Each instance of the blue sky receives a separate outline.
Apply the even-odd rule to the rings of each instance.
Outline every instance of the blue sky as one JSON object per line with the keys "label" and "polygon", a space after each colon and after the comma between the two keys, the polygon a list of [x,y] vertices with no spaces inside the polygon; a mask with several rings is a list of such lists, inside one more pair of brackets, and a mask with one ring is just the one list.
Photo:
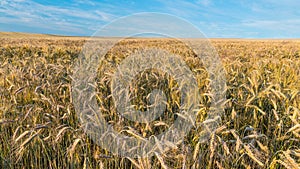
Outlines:
{"label": "blue sky", "polygon": [[64,1],[54,0],[0,0],[0,31],[41,33],[52,34],[89,36],[106,24],[120,17],[139,12],[160,12],[174,15],[183,18],[198,27],[207,37],[223,38],[300,38],[300,10],[298,10],[300,4],[300,0],[261,0],[199,0],[190,1],[172,0],[154,0],[150,1],[144,0],[101,0],[96,1],[88,0],[68,0]]}

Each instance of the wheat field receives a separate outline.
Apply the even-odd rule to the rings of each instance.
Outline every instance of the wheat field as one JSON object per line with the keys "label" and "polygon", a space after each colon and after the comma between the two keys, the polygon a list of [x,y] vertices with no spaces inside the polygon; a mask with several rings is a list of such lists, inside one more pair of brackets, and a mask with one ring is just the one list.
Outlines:
{"label": "wheat field", "polygon": [[[102,148],[86,135],[75,112],[72,97],[72,78],[74,65],[85,42],[85,38],[28,35],[2,34],[0,48],[0,168],[175,168],[272,168],[300,168],[300,40],[253,40],[231,39],[210,39],[211,43],[217,51],[225,68],[227,89],[225,93],[224,112],[219,126],[209,137],[209,141],[203,142],[199,141],[201,128],[193,128],[186,136],[183,142],[165,153],[147,158],[118,157]],[[133,85],[136,109],[144,110],[147,106],[144,100],[149,88],[159,85],[167,92],[168,105],[162,122],[146,125],[135,122],[120,120],[111,103],[110,74],[116,70],[116,66],[133,51],[148,46],[156,46],[182,56],[187,65],[194,71],[200,92],[204,93],[201,97],[200,102],[203,107],[197,114],[196,122],[200,124],[207,115],[207,108],[210,102],[209,91],[209,81],[204,69],[191,51],[180,43],[167,39],[126,39],[121,42],[106,55],[106,61],[98,68],[97,85],[97,101],[107,121],[111,123],[120,132],[126,128],[126,134],[136,137],[146,137],[163,131],[171,125],[175,117],[171,114],[178,109],[179,96],[175,89],[177,84],[168,76],[152,70],[146,71],[138,76]],[[144,79],[152,82],[145,85]],[[136,128],[134,132],[128,132],[132,128]],[[146,90],[140,91],[141,86]]]}

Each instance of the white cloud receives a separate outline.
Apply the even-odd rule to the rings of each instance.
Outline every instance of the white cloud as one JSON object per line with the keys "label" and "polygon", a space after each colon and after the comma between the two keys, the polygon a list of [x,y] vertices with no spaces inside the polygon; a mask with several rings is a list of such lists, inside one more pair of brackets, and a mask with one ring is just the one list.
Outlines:
{"label": "white cloud", "polygon": [[285,20],[257,20],[243,21],[242,25],[247,26],[260,28],[265,29],[279,30],[294,31],[289,29],[296,28],[296,26],[299,30],[300,26],[300,19],[287,19]]}
{"label": "white cloud", "polygon": [[96,3],[90,0],[75,0],[75,3],[88,5],[95,6],[96,6]]}
{"label": "white cloud", "polygon": [[289,36],[300,36],[299,28],[300,28],[299,10],[297,9],[300,5],[300,0],[288,0],[284,2],[273,0],[268,0],[260,1],[256,0],[250,1],[244,0],[238,1],[230,0],[226,1],[198,0],[189,1],[179,0],[157,0],[148,6],[129,5],[132,1],[126,6],[126,2],[109,1],[101,2],[90,0],[73,0],[65,6],[45,5],[34,0],[0,0],[0,24],[13,25],[24,26],[35,28],[43,28],[61,30],[65,30],[71,34],[77,34],[80,32],[87,35],[91,34],[104,25],[117,18],[117,15],[126,15],[137,12],[142,12],[148,10],[167,13],[183,18],[198,26],[202,30],[209,36],[219,37],[224,36],[241,36],[239,37],[274,35],[282,32]]}
{"label": "white cloud", "polygon": [[197,3],[202,5],[206,7],[211,5],[212,3],[212,1],[210,0],[198,0]]}
{"label": "white cloud", "polygon": [[113,19],[115,16],[111,14],[104,11],[96,10],[83,10],[83,9],[70,6],[68,7],[57,6],[45,5],[29,0],[25,1],[21,0],[15,0],[9,1],[1,0],[0,13],[2,15],[1,18],[0,23],[9,24],[15,24],[34,27],[39,28],[55,29],[63,31],[72,32],[75,34],[81,33],[86,34],[89,32],[91,33],[92,30],[86,30],[97,25],[100,25]]}
{"label": "white cloud", "polygon": [[300,27],[300,19],[287,19],[285,20],[247,20],[242,22],[241,25],[241,26],[250,30],[253,29],[254,29],[261,33],[259,34],[266,37],[275,38],[292,38],[299,37],[300,35],[299,29]]}

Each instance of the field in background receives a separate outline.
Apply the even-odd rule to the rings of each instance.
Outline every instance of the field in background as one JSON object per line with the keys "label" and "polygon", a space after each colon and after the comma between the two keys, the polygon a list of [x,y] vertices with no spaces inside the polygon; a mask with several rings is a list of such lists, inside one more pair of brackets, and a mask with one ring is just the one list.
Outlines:
{"label": "field in background", "polygon": [[[72,105],[71,88],[72,69],[85,41],[85,37],[62,37],[47,35],[32,35],[8,33],[0,33],[0,134],[0,168],[284,168],[300,168],[300,40],[252,40],[230,39],[212,39],[211,42],[218,52],[226,71],[226,79],[228,88],[226,94],[225,114],[222,118],[222,124],[211,137],[209,142],[198,142],[199,132],[196,128],[188,134],[183,144],[176,150],[171,150],[164,155],[159,155],[146,159],[119,158],[102,149],[84,134]],[[155,45],[175,53],[184,55],[188,65],[199,66],[198,70],[202,70],[200,65],[195,65],[194,55],[187,50],[178,43],[172,46],[168,46],[169,40],[159,39],[130,39],[122,42],[124,47],[117,47],[107,57],[107,64],[118,63],[131,52],[124,49],[138,49],[147,46]],[[107,66],[99,70],[99,96],[109,95],[109,80],[101,80],[111,66]],[[116,119],[113,109],[108,100],[98,99],[100,106],[113,124]],[[196,72],[199,88],[205,92],[209,93],[205,72]],[[199,124],[207,112],[205,105],[209,105],[209,95],[203,95],[201,101],[204,106],[198,113],[197,121]],[[141,135],[148,135],[149,131],[143,130],[136,132]],[[155,133],[161,129],[150,128],[151,132]],[[138,127],[139,123],[130,125]]]}

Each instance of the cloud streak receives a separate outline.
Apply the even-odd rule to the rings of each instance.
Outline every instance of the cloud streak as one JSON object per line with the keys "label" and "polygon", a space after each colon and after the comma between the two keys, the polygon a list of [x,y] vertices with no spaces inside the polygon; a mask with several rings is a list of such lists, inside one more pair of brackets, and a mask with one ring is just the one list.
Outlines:
{"label": "cloud streak", "polygon": [[53,33],[69,35],[83,35],[87,36],[91,35],[100,28],[121,16],[126,16],[138,12],[159,12],[166,13],[180,17],[190,22],[199,28],[207,37],[227,37],[260,38],[264,37],[268,38],[289,37],[300,38],[300,11],[297,9],[300,5],[300,1],[294,0],[288,0],[284,2],[280,2],[275,0],[265,0],[261,1],[257,0],[249,1],[243,0],[239,1],[231,0],[224,1],[224,0],[217,1],[207,0],[193,0],[189,1],[179,0],[154,0],[145,2],[136,0],[126,0],[122,1],[112,0],[108,1],[86,0],[71,0],[61,1],[55,0],[51,1],[35,0],[0,0],[0,31],[29,31],[39,33]]}
{"label": "cloud streak", "polygon": [[103,11],[95,10],[88,10],[88,11],[73,7],[68,7],[54,6],[44,5],[30,0],[26,1],[18,1],[14,0],[12,1],[1,1],[0,14],[2,15],[0,23],[7,24],[15,24],[27,26],[30,25],[34,28],[35,27],[48,29],[55,30],[69,34],[87,34],[87,32],[92,33],[96,28],[94,27],[99,27],[105,23],[111,20],[116,17],[114,15]]}

